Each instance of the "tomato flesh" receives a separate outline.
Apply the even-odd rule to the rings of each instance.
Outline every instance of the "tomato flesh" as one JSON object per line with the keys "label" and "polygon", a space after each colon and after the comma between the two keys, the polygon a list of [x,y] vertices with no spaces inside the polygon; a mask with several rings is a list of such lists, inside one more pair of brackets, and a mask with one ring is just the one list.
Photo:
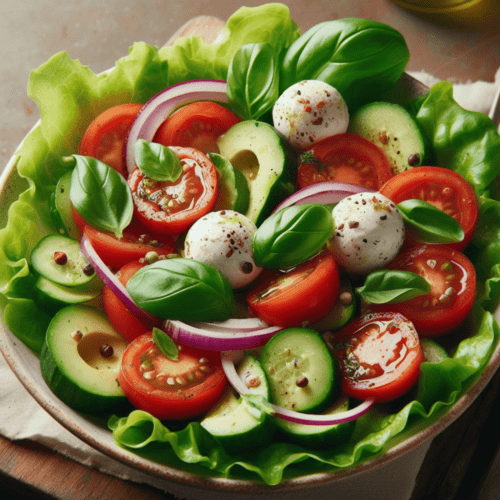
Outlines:
{"label": "tomato flesh", "polygon": [[[102,293],[103,307],[109,320],[115,329],[127,340],[131,341],[141,335],[151,331],[153,327],[159,327],[161,320],[145,312],[139,316],[137,316],[129,310],[119,297],[105,284]],[[137,261],[133,261],[124,265],[115,275],[118,280],[125,286],[129,279],[140,269],[146,265]]]}
{"label": "tomato flesh", "polygon": [[179,346],[179,360],[172,360],[163,355],[153,341],[150,332],[138,337],[128,346],[123,355],[118,380],[126,396],[135,407],[148,412],[159,419],[180,420],[197,416],[209,409],[217,402],[226,387],[227,379],[222,368],[219,351],[206,351],[185,346]]}
{"label": "tomato flesh", "polygon": [[324,252],[285,273],[277,272],[263,272],[255,285],[247,295],[247,303],[252,311],[260,318],[270,324],[287,327],[300,326],[305,322],[313,323],[324,317],[334,306],[340,287],[340,278],[338,266],[332,254],[328,252]]}
{"label": "tomato flesh", "polygon": [[436,337],[450,332],[461,324],[469,314],[473,306],[476,292],[476,275],[474,267],[467,257],[457,250],[444,245],[418,245],[400,254],[386,267],[393,269],[409,271],[417,274],[426,279],[431,286],[431,292],[400,303],[379,305],[371,305],[370,309],[377,311],[388,310],[399,312],[412,321],[421,337]]}
{"label": "tomato flesh", "polygon": [[141,104],[125,104],[112,107],[102,113],[95,118],[87,129],[80,143],[79,150],[80,155],[96,158],[119,172],[126,178],[128,174],[124,157],[124,148],[131,126],[142,106]]}
{"label": "tomato flesh", "polygon": [[[397,204],[409,199],[419,199],[427,202],[453,217],[461,226],[464,231],[464,239],[460,242],[447,245],[461,251],[470,241],[474,234],[478,218],[478,205],[474,191],[467,181],[458,174],[448,169],[430,166],[412,168],[397,175],[388,181],[380,188],[380,192]],[[411,236],[411,231],[406,231],[414,243],[415,238]]]}
{"label": "tomato flesh", "polygon": [[380,314],[369,314],[352,322],[335,334],[335,355],[340,364],[343,376],[342,381],[342,389],[348,395],[361,400],[369,398],[374,398],[376,402],[385,402],[393,400],[405,394],[416,382],[420,373],[420,366],[424,359],[417,332],[411,322],[402,315],[395,313],[382,313]]}
{"label": "tomato flesh", "polygon": [[173,114],[160,126],[155,135],[153,141],[168,146],[174,146],[191,147],[205,153],[213,152],[218,153],[219,151],[216,141],[219,136],[223,134],[232,126],[240,121],[238,117],[222,105],[213,102],[201,101],[184,106],[178,110]]}
{"label": "tomato flesh", "polygon": [[183,168],[183,173],[175,182],[155,181],[148,178],[136,167],[128,179],[135,205],[135,216],[140,223],[156,233],[179,234],[184,232],[198,219],[210,211],[215,204],[218,191],[218,182],[217,171],[213,163],[202,153],[192,148],[185,148],[171,147],[179,155]]}
{"label": "tomato flesh", "polygon": [[328,181],[341,182],[364,186],[371,189],[378,189],[389,179],[393,176],[390,163],[385,154],[380,148],[364,138],[355,134],[346,133],[332,136],[317,142],[299,158],[298,183],[300,188],[316,183]]}

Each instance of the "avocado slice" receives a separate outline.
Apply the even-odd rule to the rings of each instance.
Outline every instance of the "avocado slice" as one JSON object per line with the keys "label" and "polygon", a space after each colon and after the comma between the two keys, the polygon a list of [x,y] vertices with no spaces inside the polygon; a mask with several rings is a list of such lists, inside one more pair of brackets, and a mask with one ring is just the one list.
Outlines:
{"label": "avocado slice", "polygon": [[221,155],[228,159],[232,165],[244,174],[248,183],[250,194],[249,205],[245,215],[259,226],[272,211],[276,205],[293,192],[296,175],[296,161],[290,151],[290,147],[272,126],[264,122],[253,120],[248,120],[237,123],[218,139],[217,144]]}

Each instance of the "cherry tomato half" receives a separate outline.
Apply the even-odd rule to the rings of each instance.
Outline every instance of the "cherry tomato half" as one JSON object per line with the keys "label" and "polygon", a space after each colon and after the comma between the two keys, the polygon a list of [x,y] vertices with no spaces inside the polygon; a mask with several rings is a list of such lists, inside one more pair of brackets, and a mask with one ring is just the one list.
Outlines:
{"label": "cherry tomato half", "polygon": [[216,140],[230,128],[241,120],[236,115],[223,106],[214,102],[202,101],[186,105],[178,110],[173,114],[160,126],[155,135],[153,141],[168,146],[173,146],[192,147],[204,153],[214,152],[219,153]]}
{"label": "cherry tomato half", "polygon": [[148,178],[137,168],[133,170],[128,180],[135,206],[135,215],[138,222],[157,234],[180,234],[186,231],[193,223],[211,210],[215,204],[218,191],[218,177],[216,167],[204,154],[192,148],[171,147],[180,157],[183,168],[183,172],[179,179],[173,182],[163,181],[155,181]]}
{"label": "cherry tomato half", "polygon": [[448,169],[431,166],[414,167],[399,174],[388,180],[379,191],[397,204],[407,199],[419,199],[429,203],[453,217],[461,226],[465,234],[464,238],[461,242],[446,245],[459,250],[463,250],[472,238],[477,224],[478,214],[478,206],[475,194],[472,188],[462,176]]}
{"label": "cherry tomato half", "polygon": [[431,286],[431,292],[406,301],[393,304],[375,305],[370,305],[370,309],[376,311],[394,311],[402,314],[412,321],[421,337],[434,337],[448,333],[461,324],[466,318],[472,309],[476,292],[476,273],[473,265],[467,257],[457,250],[444,245],[419,245],[399,254],[386,268],[409,271],[424,277]]}
{"label": "cherry tomato half", "polygon": [[352,322],[335,334],[335,355],[339,362],[342,373],[342,390],[348,395],[361,400],[373,398],[378,402],[385,402],[393,400],[405,394],[416,382],[420,373],[420,365],[424,361],[424,357],[417,332],[411,322],[402,315],[395,313],[367,314]]}
{"label": "cherry tomato half", "polygon": [[142,106],[141,104],[125,104],[112,107],[97,116],[88,127],[80,143],[79,150],[79,154],[96,158],[121,173],[125,177],[129,176],[127,170],[124,158],[124,148],[131,126]]}
{"label": "cherry tomato half", "polygon": [[[161,320],[145,312],[140,317],[133,314],[110,288],[105,285],[102,292],[103,307],[109,320],[113,326],[126,340],[131,341],[141,335],[151,331],[153,327],[160,327]],[[115,275],[122,284],[126,285],[129,279],[140,269],[146,265],[137,261],[133,261],[124,265]]]}
{"label": "cherry tomato half", "polygon": [[393,176],[390,163],[385,154],[379,147],[363,137],[350,133],[345,133],[332,136],[314,143],[312,147],[299,157],[298,182],[300,188],[313,184],[326,181],[344,182],[378,190],[383,184]]}
{"label": "cherry tomato half", "polygon": [[260,318],[270,324],[287,327],[300,326],[305,322],[313,323],[324,317],[334,306],[340,287],[340,279],[338,266],[331,252],[324,252],[287,272],[264,271],[253,288],[248,293],[246,299],[251,310]]}
{"label": "cherry tomato half", "polygon": [[180,346],[178,360],[172,360],[163,355],[153,341],[151,333],[145,333],[130,343],[123,355],[118,380],[126,396],[135,407],[148,412],[159,419],[180,420],[196,416],[204,412],[214,405],[221,396],[226,386],[227,380],[220,361],[220,353],[216,351],[206,351],[185,346]]}

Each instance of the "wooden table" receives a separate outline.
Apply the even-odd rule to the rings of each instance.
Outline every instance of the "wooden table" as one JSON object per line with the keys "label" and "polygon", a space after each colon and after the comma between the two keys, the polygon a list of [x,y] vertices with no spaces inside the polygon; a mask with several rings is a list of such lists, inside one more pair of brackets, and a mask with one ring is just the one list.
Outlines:
{"label": "wooden table", "polygon": [[[460,498],[474,499],[485,479],[500,442],[500,428],[497,415],[492,410],[500,389],[500,372],[498,372],[472,406],[454,423],[434,440],[426,457],[418,477],[412,500],[431,498],[449,500],[457,498],[460,490]],[[0,436],[0,491],[9,498],[79,500],[97,499],[150,500],[166,498],[164,493],[154,488],[115,478],[79,464],[56,453],[52,450],[29,441],[12,442]],[[220,29],[220,22],[201,17],[194,20],[181,28],[173,37],[196,33],[208,40],[213,40]],[[482,60],[489,64],[489,69],[482,68],[486,80],[492,80],[494,73],[500,62],[500,51],[496,52],[493,47],[492,58]],[[444,77],[446,70],[454,63],[438,61],[438,54],[433,54],[436,58],[436,75]],[[488,42],[499,45],[500,35],[494,33],[477,47],[477,53],[486,50]],[[417,51],[413,62],[430,55]],[[338,17],[347,16],[349,12],[340,12]],[[411,69],[420,69],[416,62]],[[463,56],[458,54],[457,59]]]}

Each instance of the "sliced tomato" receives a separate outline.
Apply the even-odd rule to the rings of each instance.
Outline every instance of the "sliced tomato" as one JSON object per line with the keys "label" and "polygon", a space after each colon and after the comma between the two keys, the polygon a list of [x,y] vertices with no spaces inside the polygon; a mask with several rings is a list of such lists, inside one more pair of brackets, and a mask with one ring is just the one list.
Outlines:
{"label": "sliced tomato", "polygon": [[313,323],[324,317],[334,306],[340,287],[340,279],[338,266],[331,252],[324,252],[285,273],[278,272],[264,271],[253,288],[248,293],[246,299],[251,310],[260,318],[270,324],[287,327],[300,326],[305,322]]}
{"label": "sliced tomato", "polygon": [[136,167],[132,172],[128,181],[135,204],[135,215],[139,223],[148,228],[155,233],[178,234],[185,232],[193,223],[211,210],[215,204],[218,191],[218,179],[216,167],[204,154],[192,148],[171,147],[179,155],[183,168],[183,173],[175,182],[161,181],[153,181],[147,177]]}
{"label": "sliced tomato", "polygon": [[162,235],[156,238],[149,235],[147,229],[141,226],[137,222],[132,222],[123,232],[123,236],[119,239],[112,233],[99,230],[89,225],[84,226],[83,233],[89,240],[95,250],[106,265],[118,269],[127,263],[132,261],[136,261],[146,256],[148,252],[154,251],[160,256],[175,253],[175,240],[171,237],[167,235]]}
{"label": "sliced tomato", "polygon": [[433,166],[422,166],[413,168],[398,174],[388,181],[381,187],[380,192],[392,200],[396,204],[409,199],[419,199],[429,203],[453,217],[461,226],[465,234],[464,240],[448,245],[461,251],[469,243],[474,234],[478,218],[478,205],[475,194],[472,188],[463,177],[451,170]]}
{"label": "sliced tomato", "polygon": [[300,188],[321,182],[330,181],[341,182],[364,186],[368,188],[377,190],[388,180],[393,176],[390,163],[382,149],[363,137],[350,133],[344,133],[332,136],[314,143],[310,149],[300,155],[298,171],[298,183]]}
{"label": "sliced tomato", "polygon": [[335,355],[339,362],[342,373],[342,389],[348,395],[360,400],[374,398],[376,402],[385,402],[393,400],[405,394],[416,382],[420,373],[420,365],[424,361],[424,357],[417,332],[411,322],[402,315],[395,313],[367,314],[352,322],[335,334]]}
{"label": "sliced tomato", "polygon": [[[113,326],[123,337],[129,341],[133,340],[139,336],[151,331],[153,327],[159,327],[162,321],[157,318],[145,312],[140,316],[133,314],[120,299],[108,286],[104,285],[102,293],[103,307],[109,320]],[[117,279],[125,286],[130,278],[140,269],[147,264],[137,261],[133,261],[124,265],[116,274]]]}
{"label": "sliced tomato", "polygon": [[173,114],[160,126],[155,135],[153,141],[168,146],[173,146],[192,147],[204,153],[214,152],[219,153],[216,141],[216,139],[241,120],[235,114],[223,106],[214,102],[204,101],[200,101],[182,107]]}
{"label": "sliced tomato", "polygon": [[88,156],[96,158],[118,171],[125,177],[129,176],[127,170],[124,158],[124,148],[131,126],[142,106],[141,104],[130,104],[118,105],[108,109],[96,117],[87,129],[80,143],[79,150],[80,155]]}
{"label": "sliced tomato", "polygon": [[219,400],[226,386],[227,380],[221,365],[220,354],[216,351],[207,351],[180,345],[178,360],[172,360],[163,355],[153,341],[150,332],[137,338],[128,346],[123,355],[118,380],[126,396],[135,407],[148,412],[159,419],[180,420],[197,416],[209,409]]}
{"label": "sliced tomato", "polygon": [[459,326],[469,314],[473,306],[476,292],[476,273],[473,265],[467,257],[457,250],[444,245],[417,245],[400,254],[386,267],[393,269],[409,271],[417,274],[426,279],[431,286],[431,292],[406,301],[393,304],[371,305],[370,309],[376,311],[394,311],[402,314],[412,321],[421,337],[434,337],[448,333]]}

